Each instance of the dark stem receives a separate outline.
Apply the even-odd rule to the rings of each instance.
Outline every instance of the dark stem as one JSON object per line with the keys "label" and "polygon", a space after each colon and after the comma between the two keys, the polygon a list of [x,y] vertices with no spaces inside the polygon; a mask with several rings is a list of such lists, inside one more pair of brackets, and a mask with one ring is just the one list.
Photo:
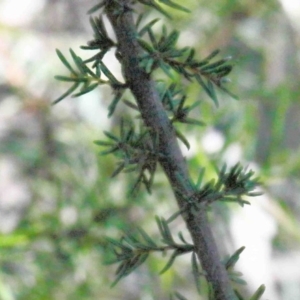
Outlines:
{"label": "dark stem", "polygon": [[[182,209],[186,207],[186,201],[182,195],[192,195],[194,191],[185,161],[178,144],[174,129],[163,107],[154,83],[139,65],[138,57],[140,56],[142,50],[136,40],[137,34],[133,19],[133,15],[129,8],[131,0],[119,0],[118,2],[114,1],[108,1],[105,10],[116,34],[118,45],[118,49],[122,56],[122,63],[125,79],[131,90],[137,102],[142,117],[144,122],[154,135],[158,135],[159,139],[159,152],[164,155],[158,160],[167,176],[176,197],[179,208]],[[213,237],[204,206],[196,216],[187,210],[183,215],[186,225],[191,235],[196,251],[198,257],[205,272],[206,279],[212,286],[216,300],[237,300],[230,283],[226,270],[221,262],[217,247]],[[120,9],[120,5],[126,8],[121,14],[117,15],[113,13]]]}

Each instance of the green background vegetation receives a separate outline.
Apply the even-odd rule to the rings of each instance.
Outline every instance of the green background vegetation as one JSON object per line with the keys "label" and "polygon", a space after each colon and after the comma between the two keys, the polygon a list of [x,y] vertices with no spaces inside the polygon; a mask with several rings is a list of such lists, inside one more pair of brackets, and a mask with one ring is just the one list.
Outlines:
{"label": "green background vegetation", "polygon": [[[170,216],[176,209],[172,194],[162,173],[156,175],[154,192],[150,197],[142,192],[135,197],[127,196],[134,179],[123,174],[112,180],[110,176],[115,166],[115,159],[109,156],[101,157],[97,156],[98,149],[92,142],[103,137],[103,130],[114,129],[122,114],[129,112],[121,104],[113,119],[108,119],[106,110],[112,96],[108,88],[98,89],[82,98],[68,99],[53,107],[49,105],[67,87],[53,80],[54,75],[63,73],[64,69],[55,53],[55,47],[65,52],[70,48],[77,49],[92,38],[86,12],[97,1],[30,1],[32,12],[22,19],[22,9],[16,4],[10,14],[5,9],[10,1],[1,1],[0,30],[1,36],[0,59],[0,232],[0,299],[166,299],[174,287],[192,299],[196,297],[189,262],[185,257],[161,277],[157,275],[166,262],[166,258],[157,255],[130,276],[111,289],[115,268],[102,264],[110,258],[103,236],[120,236],[120,230],[138,225],[157,236],[154,215]],[[183,4],[192,10],[190,15],[171,10],[174,17],[169,23],[182,33],[178,44],[194,46],[198,51],[198,57],[204,57],[217,48],[222,49],[222,56],[232,55],[236,65],[230,76],[229,90],[234,92],[240,100],[235,100],[224,94],[219,94],[220,106],[217,110],[197,84],[189,84],[190,101],[202,100],[194,115],[208,125],[199,129],[183,126],[192,142],[192,149],[187,154],[192,175],[196,177],[198,164],[206,166],[208,178],[215,175],[213,166],[224,162],[233,163],[238,159],[256,169],[263,182],[264,197],[251,199],[252,204],[269,219],[261,222],[261,229],[271,223],[275,231],[266,237],[268,250],[263,264],[256,263],[255,268],[258,275],[268,269],[266,282],[267,288],[265,299],[299,299],[300,274],[292,267],[300,263],[298,255],[300,240],[299,226],[300,122],[299,48],[300,26],[282,4],[285,1],[200,1],[188,0]],[[235,245],[234,229],[230,222],[232,216],[240,213],[242,209],[229,205],[215,205],[211,212],[216,236],[223,256],[244,245]],[[212,146],[217,137],[224,141],[219,148],[208,152],[203,136],[211,137]],[[251,234],[260,235],[256,215],[249,215]],[[107,62],[121,76],[113,56],[108,54]],[[174,223],[174,231],[182,231],[183,222],[179,220]],[[246,219],[248,207],[243,209],[242,221]],[[249,281],[249,293],[259,286],[252,287]],[[253,241],[249,238],[245,252]],[[249,232],[244,230],[245,241]],[[88,55],[77,50],[77,54]]]}

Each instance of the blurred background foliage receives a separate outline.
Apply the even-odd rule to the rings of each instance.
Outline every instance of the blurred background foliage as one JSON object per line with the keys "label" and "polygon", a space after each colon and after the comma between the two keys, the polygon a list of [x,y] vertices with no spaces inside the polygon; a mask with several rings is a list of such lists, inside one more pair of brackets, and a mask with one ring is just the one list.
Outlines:
{"label": "blurred background foliage", "polygon": [[[66,53],[70,47],[78,54],[88,58],[90,54],[77,49],[93,38],[86,13],[97,1],[93,0],[0,0],[0,7],[0,202],[0,299],[166,299],[174,287],[188,298],[196,299],[188,257],[183,257],[174,267],[159,278],[158,273],[166,262],[164,257],[154,256],[141,268],[111,289],[115,268],[102,264],[110,259],[104,236],[119,237],[122,229],[132,229],[138,224],[150,234],[157,236],[154,214],[169,217],[176,209],[174,200],[163,174],[157,173],[155,180],[156,189],[150,197],[142,191],[135,197],[127,195],[134,179],[124,174],[112,180],[110,177],[116,162],[111,156],[99,157],[93,140],[103,138],[103,130],[114,130],[122,115],[129,113],[124,105],[119,106],[114,118],[108,119],[106,109],[110,102],[112,92],[106,87],[79,98],[67,99],[52,108],[51,102],[67,88],[54,80],[52,76],[66,72],[55,54],[55,47]],[[242,208],[218,204],[210,212],[221,253],[225,256],[245,244],[246,248],[236,268],[243,272],[248,283],[244,292],[249,294],[264,282],[267,287],[264,299],[300,299],[300,237],[299,226],[300,207],[299,203],[300,181],[300,89],[299,80],[300,2],[291,0],[240,1],[232,0],[187,0],[183,3],[193,12],[189,15],[172,10],[173,17],[169,24],[182,32],[179,44],[193,46],[197,49],[199,59],[217,48],[222,49],[222,56],[232,55],[236,64],[227,88],[240,97],[238,101],[219,93],[220,106],[217,110],[197,84],[185,84],[190,93],[190,101],[201,100],[201,106],[194,114],[208,125],[202,128],[184,127],[192,147],[189,151],[183,150],[188,159],[192,176],[196,178],[200,166],[205,166],[207,178],[215,176],[214,166],[226,162],[229,166],[239,161],[256,170],[261,177],[265,194],[253,200],[251,206]],[[113,52],[108,54],[106,61],[118,78],[122,77]],[[179,218],[172,226],[175,232],[184,231],[182,222]],[[159,31],[163,21],[153,27]],[[159,16],[153,11],[147,18]]]}

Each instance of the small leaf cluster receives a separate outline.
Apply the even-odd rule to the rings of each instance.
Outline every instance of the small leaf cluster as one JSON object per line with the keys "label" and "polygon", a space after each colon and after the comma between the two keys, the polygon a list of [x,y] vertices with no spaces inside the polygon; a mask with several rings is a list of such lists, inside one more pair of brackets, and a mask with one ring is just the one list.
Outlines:
{"label": "small leaf cluster", "polygon": [[[119,263],[118,267],[116,271],[116,278],[112,285],[113,286],[117,284],[121,279],[129,275],[146,261],[150,254],[157,252],[164,254],[169,251],[173,251],[168,261],[159,273],[161,274],[165,273],[174,263],[178,256],[191,253],[191,267],[194,280],[199,294],[201,293],[200,281],[200,277],[205,275],[203,271],[202,271],[196,254],[194,245],[187,242],[184,238],[181,232],[178,235],[181,243],[176,242],[169,227],[169,222],[163,218],[156,217],[157,226],[158,226],[161,238],[161,243],[159,244],[145,232],[142,228],[138,227],[133,231],[125,231],[123,237],[119,240],[108,237],[107,241],[114,255],[114,259],[112,259],[106,264],[112,264]],[[237,284],[247,284],[241,277],[242,273],[233,270],[233,269],[245,247],[241,247],[223,262],[231,280]],[[262,285],[249,300],[259,300],[265,288]],[[169,297],[174,300],[173,295],[178,299],[186,299],[184,296],[177,292]],[[239,293],[235,290],[236,295],[240,298],[244,300]],[[215,299],[211,297],[208,299]]]}
{"label": "small leaf cluster", "polygon": [[236,289],[235,292],[235,293],[239,300],[258,300],[262,298],[260,297],[262,297],[264,293],[266,288],[264,284],[262,284],[254,293],[249,299],[244,298]]}
{"label": "small leaf cluster", "polygon": [[104,56],[107,52],[109,50],[116,45],[108,35],[108,34],[104,25],[102,16],[99,17],[91,18],[90,19],[90,23],[94,33],[94,39],[88,42],[86,46],[81,46],[81,49],[86,50],[99,50],[99,52],[98,53],[87,60],[85,60],[85,63],[92,62],[94,62],[93,67],[95,67],[100,63]]}
{"label": "small leaf cluster", "polygon": [[[205,122],[197,119],[191,118],[189,115],[196,107],[200,105],[200,101],[196,101],[190,105],[186,104],[187,100],[186,94],[180,89],[179,90],[175,83],[167,84],[163,82],[157,82],[157,90],[159,94],[159,97],[162,103],[166,113],[167,113],[171,123],[175,125],[178,123],[185,124],[200,126],[205,126]],[[185,146],[189,149],[190,145],[184,134],[181,133],[177,127],[175,127],[176,136],[182,141]],[[124,103],[129,107],[133,109],[139,113],[139,110],[137,105],[127,100],[124,100]],[[137,116],[140,118],[140,115]]]}
{"label": "small leaf cluster", "polygon": [[[116,48],[116,56],[122,65],[122,55],[118,49],[118,44],[114,42],[108,35],[103,20],[103,16],[89,19],[94,33],[94,39],[81,48],[85,50],[97,50],[97,53],[88,59],[82,60],[71,48],[70,51],[75,67],[72,67],[71,64],[61,52],[57,49],[57,54],[70,73],[70,76],[56,76],[56,79],[74,83],[70,88],[53,103],[57,103],[69,95],[77,97],[93,90],[99,85],[107,84],[113,89],[114,96],[108,108],[108,116],[112,116],[118,104],[123,97],[125,91],[129,86],[125,83],[119,82],[103,62],[103,58],[109,49]],[[132,126],[126,127],[123,122],[120,127],[120,137],[115,136],[113,133],[104,132],[109,141],[96,141],[96,144],[108,148],[100,154],[114,153],[120,160],[112,176],[115,176],[122,171],[128,172],[133,171],[138,171],[137,179],[132,191],[138,190],[142,182],[146,187],[147,190],[150,194],[158,159],[160,156],[157,151],[158,147],[156,140],[151,139],[147,128],[141,125],[141,130],[138,134]],[[199,105],[199,101],[189,105],[186,104],[187,96],[177,88],[175,82],[170,85],[161,82],[157,82],[157,88],[160,98],[172,124],[179,123],[189,124],[203,126],[204,122],[189,117],[190,112]],[[163,37],[159,42],[161,52],[165,50],[166,58],[168,52],[172,52],[178,37],[178,32],[175,31],[165,38],[166,31],[164,28]],[[155,18],[137,32],[141,36],[147,32],[155,39],[150,27],[159,20]],[[189,143],[184,134],[176,128],[175,131],[178,138],[189,148]],[[106,7],[107,2],[103,0],[100,4],[93,8],[90,12]],[[133,109],[138,110],[136,105],[127,100],[123,99],[124,103]],[[143,17],[142,13],[137,19],[136,26],[139,27]],[[177,56],[183,54],[187,49],[178,52]],[[116,9],[121,10],[121,3]],[[79,92],[74,91],[79,88]],[[163,63],[160,67],[164,68]]]}
{"label": "small leaf cluster", "polygon": [[186,241],[180,232],[178,236],[182,243],[175,242],[168,224],[164,218],[155,217],[161,237],[161,241],[160,245],[155,241],[142,229],[138,227],[134,232],[125,232],[125,235],[119,240],[111,238],[106,238],[112,249],[115,257],[116,258],[107,263],[109,264],[120,263],[116,271],[116,278],[112,285],[114,285],[121,279],[133,272],[139,266],[146,261],[150,253],[159,252],[164,254],[169,251],[173,251],[173,252],[167,263],[160,272],[161,275],[171,267],[178,256],[189,253],[194,251],[194,246],[186,242]]}
{"label": "small leaf cluster", "polygon": [[[225,88],[224,84],[229,81],[226,76],[230,73],[233,67],[229,62],[232,57],[228,57],[214,61],[212,60],[221,52],[218,50],[213,51],[209,56],[201,60],[195,59],[195,50],[189,47],[185,47],[181,49],[177,49],[175,46],[179,37],[179,33],[176,29],[169,33],[164,25],[160,37],[161,38],[157,39],[151,27],[156,23],[157,19],[155,19],[147,24],[139,31],[140,35],[138,42],[145,52],[140,57],[140,66],[149,74],[150,74],[159,67],[166,75],[172,79],[174,78],[172,70],[180,74],[189,81],[196,80],[214,102],[218,106],[218,101],[215,89],[215,86],[234,97],[237,98]],[[141,38],[147,32],[149,38],[149,42]]]}
{"label": "small leaf cluster", "polygon": [[137,191],[142,183],[144,184],[148,192],[151,193],[154,176],[159,158],[163,156],[158,152],[158,139],[154,139],[147,128],[142,125],[140,131],[135,130],[134,123],[122,121],[120,127],[120,132],[118,136],[110,132],[104,132],[109,141],[96,140],[94,144],[108,148],[100,152],[101,155],[113,154],[120,159],[116,168],[113,172],[112,177],[114,177],[122,171],[126,173],[136,171],[138,175],[135,183],[132,189],[132,192]]}
{"label": "small leaf cluster", "polygon": [[[109,117],[113,114],[117,104],[120,100],[127,87],[125,83],[119,82],[107,67],[102,60],[108,50],[117,46],[109,37],[105,28],[102,17],[94,18],[90,18],[90,23],[94,33],[94,39],[88,42],[86,46],[80,46],[84,50],[98,50],[97,53],[88,59],[83,60],[70,48],[70,52],[75,68],[74,68],[61,51],[57,50],[56,51],[59,58],[71,74],[68,76],[62,76],[58,75],[54,77],[61,81],[71,82],[74,84],[67,91],[53,102],[54,105],[68,96],[77,97],[85,94],[93,90],[100,85],[110,85],[115,95],[109,107]],[[75,93],[75,90],[81,85],[79,92]],[[103,74],[106,78],[102,78]],[[89,64],[93,64],[90,67]]]}
{"label": "small leaf cluster", "polygon": [[61,76],[59,75],[55,76],[56,79],[61,81],[72,82],[73,84],[69,89],[53,102],[54,105],[59,102],[69,95],[70,95],[81,85],[80,91],[71,95],[74,97],[78,97],[87,93],[91,91],[96,88],[100,84],[108,83],[100,78],[101,71],[98,67],[95,72],[91,71],[86,65],[80,57],[76,55],[74,51],[70,48],[70,53],[72,57],[74,63],[76,67],[76,69],[71,66],[71,65],[62,53],[58,50],[56,50],[58,56],[62,62],[70,72],[70,76]]}
{"label": "small leaf cluster", "polygon": [[[159,68],[170,77],[173,78],[172,70],[182,75],[188,80],[195,79],[203,88],[217,106],[218,103],[215,86],[235,97],[224,87],[224,83],[228,81],[226,77],[232,70],[232,65],[228,63],[230,58],[221,59],[212,63],[212,60],[219,52],[219,50],[214,51],[211,55],[200,61],[194,58],[195,54],[195,50],[189,47],[185,47],[181,49],[176,49],[176,44],[179,37],[179,32],[174,30],[169,33],[164,25],[162,31],[160,38],[156,38],[154,33],[151,27],[160,19],[154,19],[138,30],[144,15],[140,14],[137,19],[136,25],[137,31],[137,40],[144,51],[140,58],[140,65],[147,73],[151,74],[155,69]],[[116,48],[116,57],[121,61],[122,54],[118,50],[118,44],[113,41],[109,36],[106,30],[102,15],[99,17],[90,17],[90,23],[94,33],[93,40],[89,41],[85,46],[80,47],[84,50],[97,50],[97,53],[88,59],[83,60],[70,48],[70,53],[77,70],[71,66],[71,64],[61,52],[57,49],[57,55],[71,74],[68,76],[55,76],[56,79],[61,81],[72,82],[73,84],[66,92],[54,101],[55,104],[70,95],[77,97],[85,94],[91,91],[100,85],[107,84],[111,86],[115,96],[109,108],[109,117],[113,114],[117,105],[128,87],[126,83],[119,82],[106,66],[102,60],[106,53],[112,48]],[[133,11],[133,4],[137,1],[134,1],[130,4],[112,0],[116,5],[115,11],[116,17],[129,10]],[[153,7],[163,13],[165,13],[156,2],[152,0],[140,0],[139,3]],[[170,7],[184,11],[189,11],[172,1],[166,0],[161,0],[160,2]],[[104,13],[109,1],[104,0],[92,8],[88,13],[92,13],[104,7]],[[182,110],[177,116],[177,121],[184,116]],[[142,39],[146,32],[149,38],[149,42]],[[102,73],[107,79],[101,78]],[[74,91],[80,87],[79,92]]]}
{"label": "small leaf cluster", "polygon": [[[205,173],[205,169],[201,169],[196,183],[192,183],[194,190],[193,194],[189,195],[180,195],[185,199],[187,203],[185,208],[173,214],[168,220],[169,223],[182,213],[188,210],[197,215],[199,210],[204,209],[204,207],[216,201],[237,203],[243,207],[246,204],[250,204],[248,200],[243,199],[244,196],[253,197],[261,195],[262,193],[256,190],[260,183],[257,177],[254,177],[254,171],[242,167],[239,162],[228,170],[226,164],[218,172],[218,180],[213,179],[203,185],[203,178]],[[178,180],[182,180],[179,176]]]}
{"label": "small leaf cluster", "polygon": [[249,196],[251,197],[261,195],[261,192],[254,191],[259,185],[259,181],[257,177],[254,177],[254,171],[242,167],[240,163],[238,163],[232,167],[228,171],[226,164],[224,165],[218,173],[218,178],[216,182],[213,178],[210,182],[204,184],[201,188],[201,184],[204,174],[204,169],[200,171],[200,173],[195,187],[197,191],[194,196],[196,197],[198,203],[202,203],[209,204],[215,201],[232,202],[238,203],[242,206],[245,204],[250,204],[249,201],[243,199],[242,196]]}
{"label": "small leaf cluster", "polygon": [[224,263],[226,269],[229,275],[230,280],[238,284],[242,284],[242,285],[246,284],[246,281],[240,278],[242,275],[242,273],[234,270],[233,269],[235,265],[239,259],[240,258],[240,254],[245,250],[245,247],[243,246],[234,252]]}
{"label": "small leaf cluster", "polygon": [[[171,123],[175,125],[177,123],[193,125],[200,126],[204,126],[206,122],[196,119],[192,118],[189,116],[192,110],[193,110],[200,105],[200,101],[196,101],[190,105],[186,104],[187,100],[186,94],[181,89],[180,90],[174,82],[169,85],[163,83],[159,83],[157,87],[161,101],[166,112],[168,113]],[[176,136],[182,141],[185,146],[189,149],[190,145],[184,134],[181,133],[177,127],[175,127]]]}
{"label": "small leaf cluster", "polygon": [[[141,125],[139,132],[135,127],[133,122],[126,122],[123,120],[120,125],[120,131],[118,136],[110,132],[103,132],[108,140],[96,140],[94,144],[107,148],[98,154],[103,155],[114,154],[119,160],[116,167],[111,176],[115,177],[122,171],[127,173],[135,171],[138,175],[132,189],[132,193],[138,191],[142,183],[146,188],[147,192],[151,193],[154,177],[159,159],[163,158],[163,154],[159,152],[158,134],[154,135],[158,138],[154,138],[147,127]],[[205,122],[190,118],[189,113],[200,104],[196,102],[191,105],[186,105],[186,97],[181,91],[176,89],[176,85],[172,84],[168,86],[162,83],[158,88],[160,98],[166,111],[169,115],[171,123],[182,123],[203,126]],[[188,141],[185,137],[176,127],[175,129],[176,135],[184,144],[188,149],[190,146]],[[138,107],[133,103],[125,99],[124,103],[131,108],[138,111]],[[115,103],[113,100],[112,105]]]}
{"label": "small leaf cluster", "polygon": [[[243,275],[241,272],[234,271],[233,268],[239,259],[240,258],[240,254],[245,250],[244,246],[234,252],[224,263],[226,269],[229,275],[229,277],[231,281],[241,285],[245,285],[247,282],[240,277]],[[263,294],[265,290],[265,286],[261,285],[257,290],[251,297],[249,300],[259,300]],[[235,294],[237,295],[239,300],[247,300],[241,296],[237,290],[235,290]]]}
{"label": "small leaf cluster", "polygon": [[[78,56],[75,53],[72,49],[69,50],[76,68],[77,69],[73,68],[64,55],[58,50],[56,50],[58,56],[62,62],[67,68],[70,72],[70,76],[62,76],[58,75],[54,77],[58,80],[67,82],[71,82],[74,84],[67,91],[53,102],[53,104],[56,104],[68,96],[72,94],[72,97],[78,97],[90,92],[100,85],[109,84],[113,89],[116,93],[116,99],[112,103],[120,100],[122,94],[126,88],[126,85],[118,81],[101,60],[95,65],[94,70],[88,67],[85,61],[84,61]],[[102,72],[109,80],[102,79],[101,76]],[[80,92],[72,93],[80,86],[81,84]],[[111,115],[115,107],[111,106],[110,111]]]}

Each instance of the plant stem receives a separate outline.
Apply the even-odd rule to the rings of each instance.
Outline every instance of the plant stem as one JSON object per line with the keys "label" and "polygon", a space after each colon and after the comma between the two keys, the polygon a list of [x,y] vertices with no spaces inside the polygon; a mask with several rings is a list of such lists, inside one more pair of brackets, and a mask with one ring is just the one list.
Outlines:
{"label": "plant stem", "polygon": [[[115,1],[107,1],[105,10],[115,32],[117,38],[118,48],[122,56],[122,62],[125,79],[129,87],[137,102],[143,120],[146,125],[154,135],[158,135],[159,143],[159,147],[158,151],[164,155],[158,160],[166,174],[176,197],[179,208],[184,209],[186,201],[182,195],[192,195],[194,191],[193,187],[191,183],[186,163],[179,147],[174,128],[169,120],[160,100],[154,83],[139,65],[139,60],[142,50],[136,40],[137,34],[134,23],[132,11],[126,10],[116,16],[115,12],[120,6],[127,7],[131,5],[129,0],[119,0],[117,5]],[[217,247],[213,237],[204,206],[196,216],[189,211],[182,214],[190,233],[207,280],[211,284],[214,294],[216,300],[237,300],[230,283],[226,270],[221,262]]]}

